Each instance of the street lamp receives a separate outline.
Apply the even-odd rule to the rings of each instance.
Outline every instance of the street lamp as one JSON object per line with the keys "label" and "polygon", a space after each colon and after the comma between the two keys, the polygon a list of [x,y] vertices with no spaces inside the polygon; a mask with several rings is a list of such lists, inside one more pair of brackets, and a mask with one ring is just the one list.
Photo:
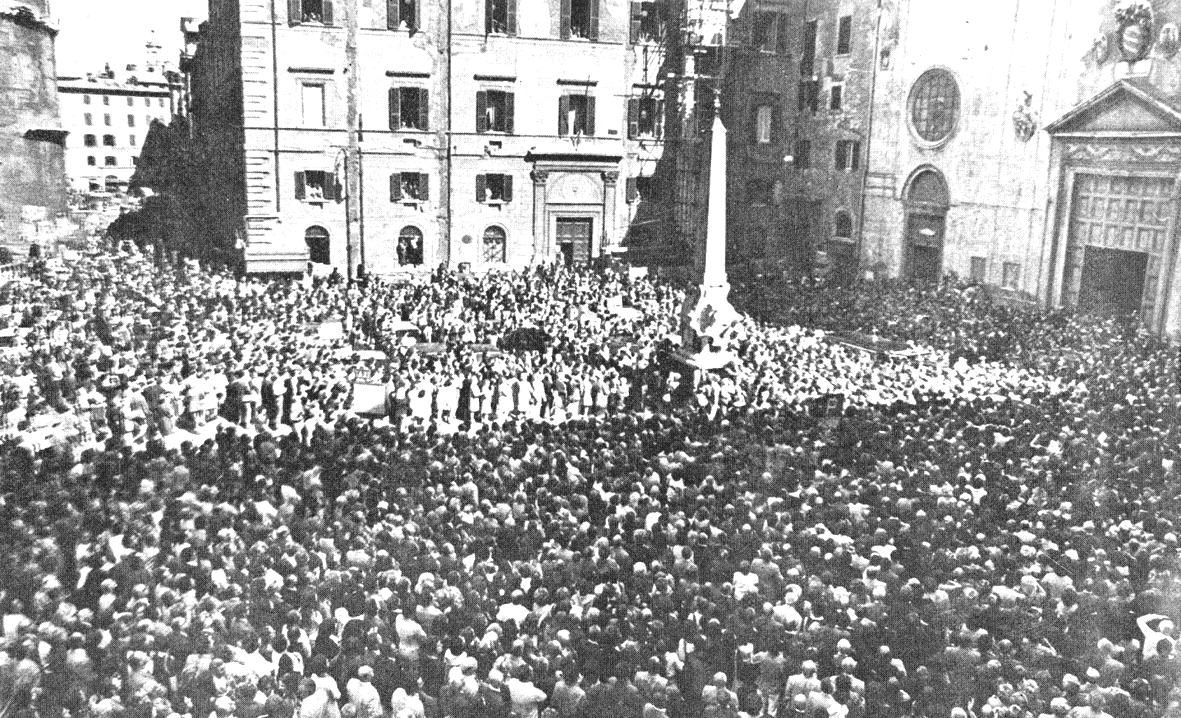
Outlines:
{"label": "street lamp", "polygon": [[[338,185],[337,198],[343,198],[345,222],[346,260],[346,276],[348,284],[352,284],[354,271],[353,266],[353,246],[351,226],[350,200],[348,170],[349,160],[348,147],[337,147],[333,159],[333,181],[336,181],[337,176],[343,175],[343,182]],[[337,167],[342,167],[341,172],[337,171]]]}

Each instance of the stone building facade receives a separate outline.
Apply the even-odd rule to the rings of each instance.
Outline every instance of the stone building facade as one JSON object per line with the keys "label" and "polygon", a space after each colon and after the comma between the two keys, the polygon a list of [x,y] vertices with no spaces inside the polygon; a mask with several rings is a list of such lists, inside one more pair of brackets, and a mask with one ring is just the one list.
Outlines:
{"label": "stone building facade", "polygon": [[23,0],[0,11],[0,93],[0,244],[22,248],[31,243],[47,244],[69,229],[64,161],[65,132],[60,125],[56,79],[54,45],[56,29],[51,25],[47,0]]}
{"label": "stone building facade", "polygon": [[622,247],[663,152],[665,44],[654,4],[621,0],[452,0],[213,0],[191,68],[193,142],[211,187],[225,195],[210,230],[220,243],[240,245],[247,272],[300,272],[312,264],[380,274],[430,269],[440,264],[517,267],[548,260],[582,263]]}

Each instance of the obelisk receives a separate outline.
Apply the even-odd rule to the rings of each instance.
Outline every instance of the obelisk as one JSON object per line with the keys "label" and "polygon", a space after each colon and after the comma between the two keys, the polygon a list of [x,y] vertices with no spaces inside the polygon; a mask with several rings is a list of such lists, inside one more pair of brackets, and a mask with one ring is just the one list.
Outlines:
{"label": "obelisk", "polygon": [[686,296],[681,322],[682,350],[685,359],[703,369],[714,369],[733,361],[735,357],[725,349],[725,334],[740,318],[728,300],[729,286],[726,270],[727,184],[727,131],[721,120],[719,105],[715,99],[715,110],[712,128],[710,172],[704,259],[698,286]]}

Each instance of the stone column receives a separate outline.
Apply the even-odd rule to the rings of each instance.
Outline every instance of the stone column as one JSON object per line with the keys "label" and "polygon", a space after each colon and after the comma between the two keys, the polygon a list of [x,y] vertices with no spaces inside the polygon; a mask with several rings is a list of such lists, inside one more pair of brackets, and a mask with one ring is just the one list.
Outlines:
{"label": "stone column", "polygon": [[533,264],[543,263],[548,260],[548,245],[545,206],[546,202],[546,187],[549,171],[534,169],[531,173],[531,178],[533,182]]}
{"label": "stone column", "polygon": [[[600,234],[601,238],[598,255],[604,254],[606,246],[614,246],[613,238],[618,228],[616,219],[617,187],[619,176],[619,171],[606,171],[602,173],[603,189],[603,224]],[[596,256],[594,252],[592,247],[592,256]]]}

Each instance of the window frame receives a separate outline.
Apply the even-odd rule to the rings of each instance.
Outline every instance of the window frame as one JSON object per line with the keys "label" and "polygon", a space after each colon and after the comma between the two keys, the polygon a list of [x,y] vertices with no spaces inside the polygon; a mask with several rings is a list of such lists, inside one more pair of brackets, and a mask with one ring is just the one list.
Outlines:
{"label": "window frame", "polygon": [[[480,173],[476,175],[475,190],[477,203],[492,206],[496,206],[511,203],[513,199],[513,175],[508,173]],[[494,187],[498,190],[496,194],[492,191]]]}
{"label": "window frame", "polygon": [[[295,199],[311,205],[323,205],[330,201],[339,201],[336,177],[334,173],[326,170],[318,169],[306,169],[295,172],[295,190],[294,195]],[[309,181],[312,174],[324,176],[320,188],[320,196],[313,196],[308,190],[316,185]]]}
{"label": "window frame", "polygon": [[[417,205],[426,203],[430,201],[430,177],[428,173],[418,172],[392,172],[389,180],[390,188],[390,202],[395,204],[410,205]],[[412,195],[408,195],[405,190],[408,186],[409,178],[414,178],[411,185],[416,192]]]}
{"label": "window frame", "polygon": [[83,139],[83,147],[98,147],[98,136],[94,134],[84,134]]}
{"label": "window frame", "polygon": [[[664,104],[663,100],[650,93],[628,98],[628,139],[635,140],[653,139],[658,140],[663,138],[663,124]],[[649,105],[651,120],[649,129],[642,119],[645,105]]]}
{"label": "window frame", "polygon": [[[475,130],[477,134],[498,134],[513,135],[515,130],[515,94],[512,90],[498,87],[488,87],[477,90],[476,105],[476,123]],[[503,111],[495,116],[495,127],[489,126],[487,110],[493,107],[501,107]],[[489,102],[494,96],[500,100],[495,103]]]}
{"label": "window frame", "polygon": [[983,284],[987,282],[987,257],[971,256],[969,259],[969,270],[968,279],[972,282]]}
{"label": "window frame", "polygon": [[[567,40],[598,42],[600,35],[600,0],[561,0],[560,17],[560,39]],[[585,19],[586,27],[581,28],[585,34],[575,34],[574,15],[575,4],[581,5],[585,4]]]}
{"label": "window frame", "polygon": [[1002,265],[1002,288],[1016,291],[1020,289],[1021,269],[1021,263],[1017,262],[1004,262]]}
{"label": "window frame", "polygon": [[[428,88],[416,85],[392,86],[388,92],[389,128],[395,132],[425,132],[430,130],[430,92]],[[407,125],[405,121],[405,114],[402,109],[406,104],[406,98],[411,92],[418,96],[414,100],[418,106],[416,116],[412,124]]]}
{"label": "window frame", "polygon": [[755,127],[754,138],[755,143],[761,145],[768,145],[773,142],[774,132],[774,121],[775,109],[773,105],[767,104],[761,104],[755,107],[755,116],[754,123]]}
{"label": "window frame", "polygon": [[[842,207],[837,209],[834,214],[833,233],[833,237],[838,240],[847,241],[853,241],[854,225],[852,212],[847,209]],[[841,234],[844,223],[847,223],[847,234]]]}
{"label": "window frame", "polygon": [[[499,224],[489,224],[481,234],[481,264],[485,265],[490,264],[502,264],[507,263],[508,255],[509,234],[506,228]],[[489,232],[496,230],[501,234],[498,238],[500,243],[499,258],[490,261],[488,258],[489,236]]]}
{"label": "window frame", "polygon": [[104,156],[104,167],[118,167],[117,156]]}
{"label": "window frame", "polygon": [[840,139],[834,144],[835,152],[834,168],[838,171],[851,172],[859,170],[861,164],[860,160],[861,146],[860,140],[852,139]]}
{"label": "window frame", "polygon": [[837,82],[830,84],[829,91],[828,111],[834,113],[839,113],[844,112],[844,83]]}
{"label": "window frame", "polygon": [[[956,135],[961,118],[962,106],[962,94],[958,77],[949,68],[942,66],[933,66],[920,73],[911,85],[908,95],[906,110],[907,125],[915,141],[922,146],[930,148],[940,147],[948,142]],[[937,77],[940,87],[953,91],[947,98],[954,101],[949,112],[944,111],[948,116],[944,123],[946,127],[942,135],[934,136],[927,125],[932,115],[929,106],[939,101],[940,97],[934,87]],[[921,104],[924,108],[923,126],[917,121],[915,116]]]}
{"label": "window frame", "polygon": [[[420,227],[414,224],[409,223],[400,227],[396,241],[396,247],[400,250],[403,238],[409,236],[415,237],[419,243],[417,250],[418,254],[417,261],[409,261],[405,262],[401,261],[404,255],[398,255],[398,266],[422,266],[425,262],[425,244],[426,236],[424,230]],[[407,235],[408,231],[412,231],[414,234]]]}
{"label": "window frame", "polygon": [[[422,0],[386,0],[386,29],[393,31],[402,31],[414,34],[421,29]],[[408,4],[413,9],[408,13],[402,12]],[[404,15],[412,15],[411,21],[407,22]],[[401,26],[405,22],[405,29]]]}
{"label": "window frame", "polygon": [[836,49],[836,57],[851,55],[852,37],[852,29],[853,15],[845,15],[838,18]]}
{"label": "window frame", "polygon": [[[559,96],[558,111],[558,137],[596,137],[595,117],[596,113],[596,96],[588,91],[579,93],[573,92],[566,92]],[[580,116],[577,108],[571,104],[578,104],[582,106],[582,112]],[[577,131],[577,124],[581,124],[582,133]],[[571,103],[576,99],[580,102]]]}
{"label": "window frame", "polygon": [[[327,81],[305,79],[299,78],[301,109],[301,127],[308,128],[328,128],[328,112],[327,108],[328,102]],[[308,124],[307,101],[307,90],[314,87],[319,88],[320,92],[321,106],[320,113],[321,121],[317,124]]]}
{"label": "window frame", "polygon": [[[518,11],[517,0],[485,0],[485,35],[495,35],[516,36],[518,32],[518,26],[517,15]],[[503,13],[496,11],[500,7],[505,8]],[[497,15],[503,15],[503,19],[498,19]]]}

